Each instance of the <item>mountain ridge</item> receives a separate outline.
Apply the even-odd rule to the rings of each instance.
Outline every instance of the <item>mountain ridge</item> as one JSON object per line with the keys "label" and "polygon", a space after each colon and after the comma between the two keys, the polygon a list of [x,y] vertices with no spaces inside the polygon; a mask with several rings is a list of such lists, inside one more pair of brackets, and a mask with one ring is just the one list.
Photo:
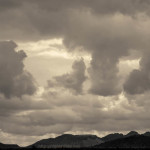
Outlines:
{"label": "mountain ridge", "polygon": [[[148,131],[142,134],[137,133],[139,132],[133,131],[128,132],[130,133],[125,134],[119,133],[115,133],[109,134],[101,138],[95,135],[89,134],[77,135],[67,134],[63,134],[54,138],[42,139],[26,147],[26,148],[30,148],[34,147],[39,148],[85,148],[90,147],[90,148],[94,147],[99,148],[113,148],[120,147],[118,148],[124,147],[122,148],[130,147],[135,148],[136,146],[139,147],[149,147],[150,149],[150,132],[148,132]],[[0,143],[0,149],[3,148],[22,148],[15,144],[6,144]]]}
{"label": "mountain ridge", "polygon": [[114,140],[106,142],[100,144],[95,146],[95,148],[150,148],[150,136],[138,135],[134,135],[130,136]]}
{"label": "mountain ridge", "polygon": [[55,138],[44,139],[37,142],[31,145],[30,146],[30,147],[35,146],[33,147],[44,148],[74,148],[89,147],[93,147],[97,145],[100,145],[106,143],[110,141],[113,142],[111,141],[119,140],[136,136],[144,136],[150,137],[150,132],[146,132],[142,134],[137,133],[139,132],[134,131],[130,131],[130,132],[126,134],[118,133],[109,134],[101,138],[95,135],[88,134],[83,135],[79,135],[65,134],[59,136]]}
{"label": "mountain ridge", "polygon": [[55,138],[51,138],[38,141],[35,143],[29,146],[31,147],[33,146],[39,148],[60,148],[64,147],[69,148],[76,148],[85,147],[89,147],[99,144],[103,142],[100,138],[95,135],[77,135],[67,134],[63,134],[65,135],[61,135]]}

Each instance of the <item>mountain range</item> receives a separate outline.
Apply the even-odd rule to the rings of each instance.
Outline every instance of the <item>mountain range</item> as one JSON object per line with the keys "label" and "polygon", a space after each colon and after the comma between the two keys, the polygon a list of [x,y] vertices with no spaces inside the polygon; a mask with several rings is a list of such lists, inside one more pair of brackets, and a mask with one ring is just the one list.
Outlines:
{"label": "mountain range", "polygon": [[133,149],[140,148],[150,148],[150,138],[149,136],[139,135],[132,135],[134,136],[129,136],[127,137],[114,140],[105,142],[101,144],[95,146],[95,148],[135,148]]}
{"label": "mountain range", "polygon": [[[150,132],[147,132],[143,134],[139,134],[139,133],[135,131],[132,131],[125,135],[121,133],[116,133],[107,135],[101,138],[95,135],[80,135],[64,134],[59,136],[55,138],[51,138],[45,139],[38,141],[33,144],[26,147],[27,148],[150,148]],[[17,145],[13,144],[6,144],[0,143],[0,149],[9,148],[14,149],[21,148]]]}
{"label": "mountain range", "polygon": [[149,147],[150,149],[150,132],[147,132],[143,134],[139,134],[139,133],[135,131],[132,131],[125,135],[121,134],[123,133],[118,133],[110,134],[101,138],[96,136],[97,135],[76,135],[66,134],[59,136],[55,138],[52,138],[41,140],[29,146],[30,147],[45,148],[84,148],[88,147],[99,148],[127,148],[134,147],[132,148],[141,147]]}

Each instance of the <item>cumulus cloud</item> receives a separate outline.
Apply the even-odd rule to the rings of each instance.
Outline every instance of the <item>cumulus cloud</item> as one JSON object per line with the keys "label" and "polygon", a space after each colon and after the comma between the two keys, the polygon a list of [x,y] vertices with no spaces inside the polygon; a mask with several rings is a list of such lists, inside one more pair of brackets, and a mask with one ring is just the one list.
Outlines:
{"label": "cumulus cloud", "polygon": [[[92,1],[88,0],[83,1],[79,0],[75,1],[63,0],[63,2],[59,0],[47,0],[43,3],[42,1],[38,0],[35,3],[35,0],[28,0],[23,2],[18,7],[4,13],[0,14],[1,26],[4,30],[1,31],[1,38],[6,39],[11,38],[24,41],[27,40],[35,40],[53,38],[62,38],[65,45],[69,52],[71,52],[75,49],[81,48],[91,54],[92,57],[90,73],[91,83],[91,87],[90,91],[94,94],[102,95],[107,96],[118,94],[122,90],[121,86],[119,82],[120,79],[118,75],[118,63],[120,58],[129,54],[130,49],[142,49],[149,48],[149,17],[149,7],[150,3],[148,1],[134,0],[128,0],[124,2],[120,2],[119,0],[112,0],[111,2],[108,0],[96,0]],[[7,33],[3,32],[7,29]],[[8,18],[7,20],[3,18]],[[108,67],[110,69],[105,69]]]}
{"label": "cumulus cloud", "polygon": [[115,62],[110,58],[106,58],[105,56],[99,56],[99,54],[95,54],[94,56],[93,54],[93,58],[91,62],[91,67],[89,69],[89,73],[91,77],[92,85],[90,89],[90,92],[97,95],[108,96],[112,95],[116,95],[121,92],[121,89],[118,84],[119,80],[119,78],[117,74],[118,73],[118,69]]}
{"label": "cumulus cloud", "polygon": [[[92,16],[91,14],[81,13],[80,16],[80,21],[74,21],[72,28],[65,38],[64,41],[65,46],[67,47],[69,51],[73,51],[76,48],[82,46],[84,50],[88,51],[92,57],[91,65],[89,71],[90,76],[91,80],[91,87],[90,91],[94,94],[106,96],[114,95],[120,93],[121,87],[119,83],[118,68],[119,59],[124,56],[128,56],[130,49],[136,49],[141,47],[145,47],[144,42],[140,40],[142,38],[139,36],[141,33],[135,25],[136,20],[134,20],[130,17],[119,14],[112,16],[107,16],[100,19],[96,16]],[[79,18],[76,12],[74,19]],[[81,30],[80,34],[77,33],[78,29],[82,29]],[[89,18],[85,20],[84,18]],[[111,28],[109,27],[111,23]]]}
{"label": "cumulus cloud", "polygon": [[73,65],[72,66],[72,72],[70,73],[64,74],[60,76],[55,76],[54,78],[54,82],[50,80],[48,81],[48,85],[49,87],[53,87],[58,86],[63,87],[72,91],[73,93],[78,94],[82,94],[82,88],[83,84],[87,77],[86,77],[85,73],[86,67],[83,59],[82,59],[78,61],[74,61]]}
{"label": "cumulus cloud", "polygon": [[25,71],[24,72],[24,67],[23,60],[24,60],[26,56],[25,52],[21,50],[21,51],[16,52],[15,49],[18,46],[12,41],[3,41],[1,42],[0,43],[0,83],[0,92],[4,94],[7,98],[11,98],[9,97],[14,96],[20,97],[25,94],[27,94],[31,95],[35,92],[36,88],[34,82],[34,80],[31,74]]}
{"label": "cumulus cloud", "polygon": [[145,92],[150,90],[150,63],[149,56],[150,56],[149,52],[145,52],[143,57],[141,59],[139,65],[140,63],[140,67],[139,70],[135,69],[130,73],[125,83],[124,84],[124,89],[127,93],[132,95],[137,94],[143,94]]}

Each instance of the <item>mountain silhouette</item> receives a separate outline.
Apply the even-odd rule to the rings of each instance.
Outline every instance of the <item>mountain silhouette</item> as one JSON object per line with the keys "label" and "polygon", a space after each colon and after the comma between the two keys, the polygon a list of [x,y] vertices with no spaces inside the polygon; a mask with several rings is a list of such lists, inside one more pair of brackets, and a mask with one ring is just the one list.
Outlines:
{"label": "mountain silhouette", "polygon": [[150,136],[150,132],[146,132],[142,135],[146,136]]}
{"label": "mountain silhouette", "polygon": [[65,134],[60,136],[59,136],[55,138],[52,138],[41,140],[37,142],[30,146],[30,147],[34,147],[32,146],[39,148],[74,148],[89,147],[100,144],[101,142],[102,144],[102,142],[101,138],[100,138],[95,135],[77,135]]}
{"label": "mountain silhouette", "polygon": [[135,135],[139,135],[138,132],[134,131],[130,131],[130,132],[125,135],[124,135],[121,133],[119,133],[109,134],[104,137],[101,138],[103,142],[112,141],[113,140],[122,138],[131,136]]}
{"label": "mountain silhouette", "polygon": [[76,135],[66,134],[59,136],[55,138],[44,139],[37,142],[29,146],[31,149],[31,147],[42,148],[87,148],[85,147],[94,148],[150,148],[150,132],[146,132],[143,134],[139,134],[138,132],[134,131],[130,131],[130,132],[125,135],[124,135],[121,133],[116,133],[107,135],[101,138],[100,138],[95,135]]}
{"label": "mountain silhouette", "polygon": [[12,148],[18,148],[20,147],[16,144],[6,144],[0,143],[0,149],[2,149],[7,148],[5,149]]}
{"label": "mountain silhouette", "polygon": [[110,141],[100,144],[94,147],[97,148],[150,148],[150,137],[142,135],[133,135],[131,136],[125,137],[123,138]]}
{"label": "mountain silhouette", "polygon": [[125,137],[124,136],[124,135],[120,133],[113,133],[115,134],[110,134],[100,139],[105,142],[117,139]]}
{"label": "mountain silhouette", "polygon": [[124,136],[125,137],[127,137],[135,135],[139,135],[139,133],[135,131],[130,131],[129,133]]}

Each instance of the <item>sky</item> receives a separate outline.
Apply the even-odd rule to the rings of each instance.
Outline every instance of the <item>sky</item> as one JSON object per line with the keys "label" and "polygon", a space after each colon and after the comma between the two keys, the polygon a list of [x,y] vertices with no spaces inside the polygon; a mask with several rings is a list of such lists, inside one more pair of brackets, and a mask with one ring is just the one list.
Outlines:
{"label": "sky", "polygon": [[143,133],[150,130],[150,64],[150,1],[142,0],[0,0],[0,142],[7,143],[15,143],[24,146],[31,144],[40,139],[52,137],[67,133],[74,134],[93,134],[101,136],[116,132],[126,133],[133,130]]}

